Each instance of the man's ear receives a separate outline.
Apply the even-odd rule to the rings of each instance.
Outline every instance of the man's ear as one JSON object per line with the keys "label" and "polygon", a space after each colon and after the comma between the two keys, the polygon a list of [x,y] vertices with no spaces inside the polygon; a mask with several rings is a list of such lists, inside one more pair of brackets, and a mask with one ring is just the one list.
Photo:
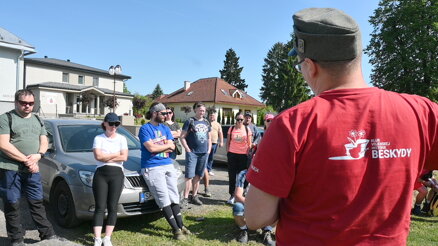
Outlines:
{"label": "man's ear", "polygon": [[320,73],[319,68],[316,63],[312,60],[306,57],[304,63],[305,61],[307,68],[308,76],[310,76],[310,78],[314,78],[318,75],[319,71]]}

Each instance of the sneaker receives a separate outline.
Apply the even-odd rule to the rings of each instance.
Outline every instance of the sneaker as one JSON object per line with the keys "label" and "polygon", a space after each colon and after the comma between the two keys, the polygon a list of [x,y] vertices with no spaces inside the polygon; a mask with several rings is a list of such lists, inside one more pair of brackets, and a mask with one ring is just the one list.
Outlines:
{"label": "sneaker", "polygon": [[210,176],[214,176],[215,175],[214,172],[210,171],[208,172]]}
{"label": "sneaker", "polygon": [[418,216],[421,216],[422,215],[421,208],[419,205],[414,205],[414,207],[411,211],[411,214]]}
{"label": "sneaker", "polygon": [[191,235],[193,234],[189,231],[191,230],[188,230],[184,225],[181,229],[182,233],[185,235]]}
{"label": "sneaker", "polygon": [[269,246],[275,246],[276,243],[275,240],[272,239],[272,232],[268,230],[264,231],[263,231],[262,237],[263,235],[263,244]]}
{"label": "sneaker", "polygon": [[204,196],[207,197],[211,197],[212,196],[211,191],[210,193],[208,188],[205,188]]}
{"label": "sneaker", "polygon": [[111,238],[107,236],[105,236],[102,241],[103,245],[104,246],[113,246],[111,240]]}
{"label": "sneaker", "polygon": [[187,198],[183,198],[183,199],[180,204],[180,208],[182,209],[186,209],[188,207],[189,199]]}
{"label": "sneaker", "polygon": [[94,246],[101,246],[102,244],[102,239],[100,238],[94,238]]}
{"label": "sneaker", "polygon": [[423,206],[421,210],[423,213],[428,213],[430,209],[430,204],[426,202],[423,204]]}
{"label": "sneaker", "polygon": [[234,196],[230,196],[230,199],[228,200],[227,201],[228,204],[233,205],[235,200]]}
{"label": "sneaker", "polygon": [[198,195],[197,195],[193,197],[191,201],[191,203],[195,204],[196,205],[203,205],[202,201],[200,200]]}
{"label": "sneaker", "polygon": [[173,232],[173,238],[176,240],[185,240],[186,238],[183,233],[181,229],[177,229],[179,230]]}
{"label": "sneaker", "polygon": [[240,232],[237,238],[237,241],[241,243],[248,243],[248,234],[247,230],[240,230]]}

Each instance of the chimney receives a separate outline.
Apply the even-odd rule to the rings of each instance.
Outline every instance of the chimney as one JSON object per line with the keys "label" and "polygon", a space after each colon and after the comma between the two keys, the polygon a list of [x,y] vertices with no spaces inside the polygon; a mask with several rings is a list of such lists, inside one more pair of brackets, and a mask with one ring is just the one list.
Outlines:
{"label": "chimney", "polygon": [[188,90],[190,86],[191,82],[189,81],[184,81],[184,90]]}

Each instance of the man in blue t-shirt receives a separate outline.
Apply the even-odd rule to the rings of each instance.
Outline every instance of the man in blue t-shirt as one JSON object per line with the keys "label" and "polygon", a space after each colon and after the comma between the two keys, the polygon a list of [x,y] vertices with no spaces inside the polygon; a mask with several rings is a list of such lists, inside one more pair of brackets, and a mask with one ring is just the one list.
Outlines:
{"label": "man in blue t-shirt", "polygon": [[191,233],[184,227],[179,204],[180,199],[177,184],[178,175],[173,165],[173,161],[170,157],[170,153],[175,149],[173,138],[169,127],[163,124],[166,115],[168,114],[165,106],[160,103],[153,103],[149,111],[145,117],[151,121],[141,127],[139,133],[139,137],[141,144],[141,172],[158,206],[161,208],[166,219],[172,228],[175,240],[184,240],[186,235]]}
{"label": "man in blue t-shirt", "polygon": [[182,202],[182,207],[186,206],[189,201],[189,196],[190,188],[192,188],[192,196],[191,203],[198,205],[203,205],[197,194],[200,181],[204,174],[207,160],[211,147],[211,127],[208,121],[204,118],[206,111],[205,104],[198,102],[194,104],[193,108],[195,112],[195,117],[192,117],[185,122],[182,129],[181,138],[181,142],[186,152],[186,160],[185,175],[186,181],[185,185],[184,198]]}

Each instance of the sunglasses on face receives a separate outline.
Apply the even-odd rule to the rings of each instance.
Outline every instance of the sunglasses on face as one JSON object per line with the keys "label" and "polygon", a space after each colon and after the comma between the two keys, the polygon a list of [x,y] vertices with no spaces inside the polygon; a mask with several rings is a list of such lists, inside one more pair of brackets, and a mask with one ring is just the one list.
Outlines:
{"label": "sunglasses on face", "polygon": [[173,112],[171,111],[166,112],[169,114],[173,114]]}
{"label": "sunglasses on face", "polygon": [[158,112],[163,116],[169,115],[168,114],[168,112]]}
{"label": "sunglasses on face", "polygon": [[108,122],[109,127],[110,126],[114,126],[118,127],[120,124],[120,122]]}
{"label": "sunglasses on face", "polygon": [[237,119],[235,120],[240,122],[244,120],[245,119]]}
{"label": "sunglasses on face", "polygon": [[265,121],[268,123],[272,121],[273,120],[269,119]]}
{"label": "sunglasses on face", "polygon": [[30,102],[18,100],[19,104],[22,106],[28,106],[26,105],[30,106],[34,106],[34,102]]}

